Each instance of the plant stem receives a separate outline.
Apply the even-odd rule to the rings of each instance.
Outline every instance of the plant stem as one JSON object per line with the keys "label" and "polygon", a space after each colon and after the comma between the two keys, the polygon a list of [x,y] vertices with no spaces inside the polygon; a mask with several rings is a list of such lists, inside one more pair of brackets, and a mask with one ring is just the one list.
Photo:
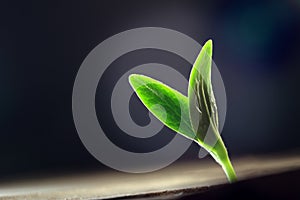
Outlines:
{"label": "plant stem", "polygon": [[231,183],[237,181],[237,179],[236,174],[229,158],[227,154],[227,157],[222,159],[220,163],[220,164],[222,167],[230,183],[231,181]]}
{"label": "plant stem", "polygon": [[227,152],[226,148],[221,138],[219,138],[219,139],[213,148],[211,152],[211,154],[216,161],[221,165],[230,183],[237,181],[237,177]]}

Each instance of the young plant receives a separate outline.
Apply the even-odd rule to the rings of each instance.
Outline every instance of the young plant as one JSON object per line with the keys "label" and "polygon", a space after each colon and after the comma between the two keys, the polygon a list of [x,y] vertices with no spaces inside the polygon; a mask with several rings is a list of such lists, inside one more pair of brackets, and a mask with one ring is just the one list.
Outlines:
{"label": "young plant", "polygon": [[[158,118],[162,123],[171,129],[194,141],[208,151],[211,155],[222,167],[229,181],[232,182],[237,180],[236,175],[230,160],[225,146],[220,135],[218,128],[218,116],[217,107],[213,91],[211,80],[212,50],[212,41],[208,40],[202,48],[194,64],[190,74],[188,89],[188,97],[164,84],[159,81],[143,75],[133,74],[129,76],[129,82],[142,102],[154,116]],[[209,134],[210,141],[205,140]]]}

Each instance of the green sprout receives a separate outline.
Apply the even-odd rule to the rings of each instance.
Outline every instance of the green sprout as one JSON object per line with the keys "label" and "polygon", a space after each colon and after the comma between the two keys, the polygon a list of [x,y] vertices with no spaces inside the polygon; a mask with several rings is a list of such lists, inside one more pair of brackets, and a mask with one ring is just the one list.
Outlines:
{"label": "green sprout", "polygon": [[[142,102],[152,114],[162,122],[166,126],[178,133],[194,141],[208,151],[215,161],[221,165],[230,183],[237,180],[236,174],[229,158],[227,150],[221,137],[219,132],[218,115],[216,102],[213,91],[211,80],[212,50],[212,40],[208,40],[202,48],[194,64],[190,74],[188,89],[188,96],[186,96],[164,84],[161,82],[146,76],[137,74],[131,74],[129,77],[129,82]],[[214,143],[208,142],[205,139],[207,134],[212,134],[208,137],[213,138]]]}

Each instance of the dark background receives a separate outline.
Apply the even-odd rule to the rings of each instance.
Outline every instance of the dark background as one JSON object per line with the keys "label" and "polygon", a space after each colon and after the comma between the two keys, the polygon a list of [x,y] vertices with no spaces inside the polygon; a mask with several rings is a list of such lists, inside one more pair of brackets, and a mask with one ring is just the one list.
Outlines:
{"label": "dark background", "polygon": [[[0,104],[0,177],[42,171],[87,169],[92,168],[106,168],[90,155],[79,139],[73,122],[72,111],[72,89],[76,74],[83,60],[92,49],[107,38],[122,31],[139,27],[153,26],[169,28],[182,32],[202,44],[209,38],[214,39],[214,59],[222,75],[227,93],[228,108],[226,122],[222,135],[232,156],[239,156],[298,151],[300,135],[298,130],[300,102],[298,78],[300,74],[300,2],[290,0],[284,1],[156,1],[54,1],[0,1],[0,89],[1,93]],[[111,94],[111,86],[120,74],[120,66],[128,70],[132,66],[148,62],[157,62],[169,65],[177,69],[187,77],[191,66],[185,61],[169,53],[155,50],[141,50],[122,56],[112,64],[100,81],[96,97],[98,113],[103,112],[105,116],[99,120],[104,127],[112,133],[109,137],[118,145],[136,152],[144,152],[160,148],[174,136],[166,128],[154,138],[140,142],[124,136],[116,127],[107,104]],[[147,112],[134,96],[131,102],[132,115],[138,124],[148,124]],[[193,145],[180,160],[197,159],[198,146]],[[143,119],[137,118],[135,109],[145,114]]]}

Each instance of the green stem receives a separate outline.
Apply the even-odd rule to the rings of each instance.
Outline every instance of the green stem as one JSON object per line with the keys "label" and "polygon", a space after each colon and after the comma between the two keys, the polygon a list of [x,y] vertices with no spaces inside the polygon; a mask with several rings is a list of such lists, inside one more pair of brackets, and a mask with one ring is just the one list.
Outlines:
{"label": "green stem", "polygon": [[236,173],[235,172],[230,160],[228,156],[227,157],[222,160],[221,160],[220,164],[222,167],[230,183],[231,181],[231,183],[237,181]]}
{"label": "green stem", "polygon": [[237,177],[231,162],[229,157],[225,146],[221,138],[220,137],[217,143],[216,143],[211,152],[211,154],[214,158],[222,167],[230,183],[237,181]]}

